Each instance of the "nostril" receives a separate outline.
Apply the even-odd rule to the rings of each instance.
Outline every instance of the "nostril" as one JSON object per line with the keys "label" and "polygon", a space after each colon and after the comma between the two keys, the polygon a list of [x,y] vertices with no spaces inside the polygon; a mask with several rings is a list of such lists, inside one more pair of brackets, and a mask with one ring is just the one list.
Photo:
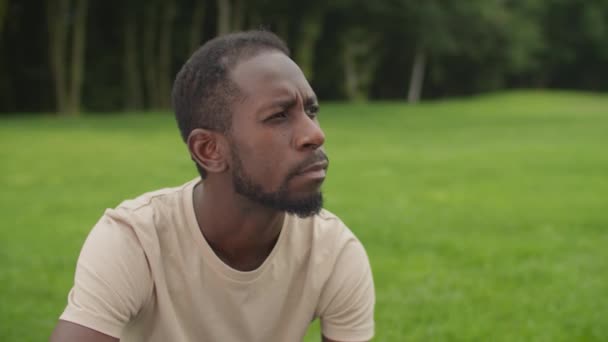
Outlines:
{"label": "nostril", "polygon": [[307,149],[317,149],[321,147],[321,144],[317,144],[310,143],[306,144],[303,147]]}

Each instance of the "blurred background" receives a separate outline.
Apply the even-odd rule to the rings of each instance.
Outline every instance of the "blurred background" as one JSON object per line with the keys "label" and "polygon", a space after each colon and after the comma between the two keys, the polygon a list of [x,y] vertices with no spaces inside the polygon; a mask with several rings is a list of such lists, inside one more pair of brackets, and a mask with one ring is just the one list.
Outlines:
{"label": "blurred background", "polygon": [[[331,165],[324,189],[326,208],[337,214],[362,241],[370,257],[376,286],[376,341],[608,341],[608,39],[608,0],[346,0],[324,1],[233,0],[181,1],[0,0],[0,341],[46,341],[65,306],[80,249],[89,232],[105,210],[150,190],[182,184],[198,175],[179,136],[169,103],[173,77],[192,52],[205,41],[227,32],[260,27],[274,31],[284,39],[321,100],[320,120]],[[314,323],[303,341],[319,341],[319,322]]]}
{"label": "blurred background", "polygon": [[168,109],[170,88],[175,74],[190,54],[205,41],[217,35],[249,28],[264,28],[274,31],[287,42],[295,58],[323,100],[402,99],[412,101],[467,95],[514,88],[551,88],[608,91],[608,0],[504,0],[482,1],[431,0],[427,1],[397,0],[276,1],[272,0],[236,0],[176,1],[0,0],[0,112],[57,112],[61,113],[156,110]]}

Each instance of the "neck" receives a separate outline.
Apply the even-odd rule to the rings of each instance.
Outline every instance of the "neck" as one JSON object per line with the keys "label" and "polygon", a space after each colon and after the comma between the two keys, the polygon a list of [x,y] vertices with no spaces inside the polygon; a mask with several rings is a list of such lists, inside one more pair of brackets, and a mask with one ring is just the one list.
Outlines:
{"label": "neck", "polygon": [[285,213],[267,208],[253,202],[217,183],[207,181],[203,187],[200,183],[195,186],[193,196],[194,208],[199,228],[213,250],[224,262],[233,268],[243,271],[249,271],[255,269],[261,265],[269,254],[276,243],[282,227]]}

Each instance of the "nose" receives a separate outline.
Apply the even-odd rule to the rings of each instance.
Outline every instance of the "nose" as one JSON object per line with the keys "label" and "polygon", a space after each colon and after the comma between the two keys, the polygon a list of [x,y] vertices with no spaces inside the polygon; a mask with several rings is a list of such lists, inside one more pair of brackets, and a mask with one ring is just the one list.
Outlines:
{"label": "nose", "polygon": [[303,112],[301,118],[299,121],[300,122],[296,130],[296,137],[295,142],[297,149],[302,150],[308,149],[315,150],[322,146],[324,144],[325,138],[324,132],[322,130],[317,119],[310,117]]}

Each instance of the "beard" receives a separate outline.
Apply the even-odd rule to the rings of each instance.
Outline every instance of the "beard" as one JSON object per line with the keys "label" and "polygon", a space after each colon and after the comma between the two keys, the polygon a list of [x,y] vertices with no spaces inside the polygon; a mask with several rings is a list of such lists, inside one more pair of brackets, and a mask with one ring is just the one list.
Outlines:
{"label": "beard", "polygon": [[320,150],[289,173],[276,191],[272,192],[265,192],[260,184],[255,182],[252,177],[246,173],[238,152],[236,146],[232,146],[233,155],[232,160],[232,180],[235,192],[254,202],[269,208],[296,215],[302,218],[310,217],[319,213],[323,205],[323,196],[321,191],[299,198],[291,198],[288,189],[288,184],[291,179],[297,175],[299,170],[306,166],[319,161],[328,160],[326,155]]}

